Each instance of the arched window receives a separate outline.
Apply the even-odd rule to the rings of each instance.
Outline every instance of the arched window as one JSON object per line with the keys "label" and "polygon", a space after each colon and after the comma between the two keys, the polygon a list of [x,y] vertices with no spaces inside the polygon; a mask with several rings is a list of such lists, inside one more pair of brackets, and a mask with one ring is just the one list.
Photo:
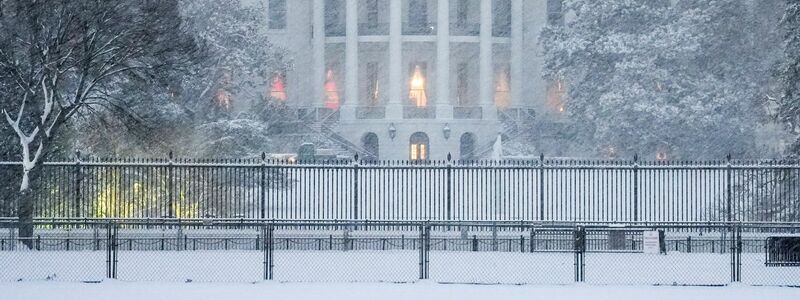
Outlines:
{"label": "arched window", "polygon": [[423,161],[429,159],[429,138],[425,133],[421,132],[417,132],[412,135],[410,139],[410,160],[415,161]]}
{"label": "arched window", "polygon": [[374,133],[371,132],[366,134],[362,138],[362,146],[365,152],[364,155],[365,160],[379,160],[379,140],[378,136]]}
{"label": "arched window", "polygon": [[464,133],[460,139],[460,160],[473,160],[475,157],[475,147],[476,139],[474,133]]}

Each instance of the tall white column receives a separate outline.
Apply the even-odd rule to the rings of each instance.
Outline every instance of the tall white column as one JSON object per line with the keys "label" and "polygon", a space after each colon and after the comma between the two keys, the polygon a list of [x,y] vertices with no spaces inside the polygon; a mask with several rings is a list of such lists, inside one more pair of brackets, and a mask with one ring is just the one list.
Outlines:
{"label": "tall white column", "polygon": [[386,111],[386,119],[402,119],[402,89],[405,79],[402,69],[402,0],[390,0],[390,7],[389,9],[390,21],[388,65],[389,77],[388,100]]}
{"label": "tall white column", "polygon": [[450,100],[450,52],[449,29],[449,0],[439,0],[437,10],[438,10],[437,31],[437,51],[436,72],[437,76],[436,85],[436,110],[437,119],[442,119],[447,120],[453,118],[453,113],[452,104]]}
{"label": "tall white column", "polygon": [[355,119],[355,109],[359,104],[358,75],[358,11],[357,4],[358,0],[346,0],[346,35],[345,64],[346,74],[345,78],[346,94],[344,104],[341,108],[341,118],[347,120]]}
{"label": "tall white column", "polygon": [[529,103],[524,103],[523,94],[522,79],[524,71],[523,64],[523,48],[524,36],[523,13],[524,9],[523,4],[523,0],[513,0],[511,9],[512,19],[512,32],[510,72],[511,98],[511,106],[515,106],[518,107]]}
{"label": "tall white column", "polygon": [[326,69],[325,50],[326,46],[325,41],[325,28],[324,13],[325,9],[324,0],[314,0],[313,5],[313,32],[314,34],[312,43],[313,51],[313,71],[312,90],[313,100],[311,104],[314,107],[319,108],[324,107],[325,97],[324,85],[326,73]]}
{"label": "tall white column", "polygon": [[488,120],[493,120],[497,118],[497,110],[494,101],[494,79],[493,56],[492,50],[493,48],[493,30],[492,26],[493,19],[492,4],[492,0],[481,0],[481,10],[480,14],[481,18],[480,33],[480,61],[479,65],[480,79],[480,102],[483,109],[483,119]]}

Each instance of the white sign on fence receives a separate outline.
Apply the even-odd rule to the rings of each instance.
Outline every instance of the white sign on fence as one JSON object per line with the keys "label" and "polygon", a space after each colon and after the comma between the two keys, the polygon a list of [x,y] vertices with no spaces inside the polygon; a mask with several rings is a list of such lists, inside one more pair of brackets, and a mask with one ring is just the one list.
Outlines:
{"label": "white sign on fence", "polygon": [[659,232],[657,231],[643,231],[643,252],[646,254],[660,254]]}

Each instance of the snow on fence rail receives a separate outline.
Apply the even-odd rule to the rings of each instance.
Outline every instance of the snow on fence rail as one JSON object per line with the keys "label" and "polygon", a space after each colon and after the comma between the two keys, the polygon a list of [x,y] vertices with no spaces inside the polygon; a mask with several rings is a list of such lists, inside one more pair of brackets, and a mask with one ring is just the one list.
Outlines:
{"label": "snow on fence rail", "polygon": [[[665,223],[648,225],[632,223],[611,225],[571,223],[558,224],[502,222],[429,222],[425,221],[331,222],[263,220],[198,220],[177,222],[166,220],[68,220],[53,222],[37,219],[33,248],[28,249],[15,234],[16,221],[0,219],[0,281],[36,280],[99,281],[108,278],[130,281],[160,281],[251,282],[266,280],[297,282],[411,282],[422,279],[451,283],[562,284],[577,282],[604,284],[721,285],[735,282],[758,285],[800,286],[800,266],[771,267],[767,264],[766,239],[771,236],[800,236],[800,223]],[[663,231],[662,244],[654,254],[645,249],[644,232]]]}
{"label": "snow on fence rail", "polygon": [[[490,220],[648,221],[657,222],[702,221],[800,221],[800,163],[785,161],[745,161],[671,162],[561,160],[491,161],[429,161],[425,162],[371,161],[293,162],[256,159],[218,160],[157,159],[89,159],[70,162],[45,162],[41,186],[38,190],[35,211],[37,217],[122,218],[261,218],[265,219]],[[13,195],[7,195],[0,202],[0,216],[15,216],[16,205]],[[20,171],[17,162],[0,163],[0,178],[16,178],[13,174]]]}

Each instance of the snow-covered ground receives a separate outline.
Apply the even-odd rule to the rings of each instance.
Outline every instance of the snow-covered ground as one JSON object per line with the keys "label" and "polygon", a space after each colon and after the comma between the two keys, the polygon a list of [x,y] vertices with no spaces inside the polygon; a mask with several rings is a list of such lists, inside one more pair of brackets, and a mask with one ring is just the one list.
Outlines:
{"label": "snow-covered ground", "polygon": [[[405,283],[417,281],[419,276],[419,252],[415,250],[293,251],[279,250],[273,256],[275,282],[380,282]],[[731,256],[727,254],[671,252],[667,255],[632,253],[587,253],[585,259],[585,281],[590,284],[660,285],[724,285],[730,283]],[[119,280],[133,282],[238,282],[243,283],[264,281],[264,251],[229,250],[225,251],[119,251],[117,273]],[[574,282],[574,255],[570,253],[473,252],[469,251],[431,251],[429,259],[430,281],[445,283],[522,284],[570,284]],[[105,277],[106,256],[104,251],[8,251],[0,253],[0,282],[50,280],[57,281],[102,281]],[[800,267],[765,267],[763,254],[747,253],[742,255],[742,284],[800,286]]]}
{"label": "snow-covered ground", "polygon": [[376,283],[279,283],[275,282],[251,284],[193,283],[138,283],[110,281],[95,284],[52,282],[40,281],[36,282],[0,283],[0,298],[9,300],[46,299],[75,300],[124,300],[131,299],[164,300],[273,299],[310,300],[315,299],[335,300],[340,299],[354,300],[433,299],[482,300],[497,299],[554,300],[567,299],[590,300],[691,300],[695,299],[710,300],[768,299],[772,300],[800,299],[800,288],[756,287],[738,285],[723,287],[622,286],[600,286],[577,284],[556,286],[510,285],[479,285],[437,284],[429,282],[406,284]]}

